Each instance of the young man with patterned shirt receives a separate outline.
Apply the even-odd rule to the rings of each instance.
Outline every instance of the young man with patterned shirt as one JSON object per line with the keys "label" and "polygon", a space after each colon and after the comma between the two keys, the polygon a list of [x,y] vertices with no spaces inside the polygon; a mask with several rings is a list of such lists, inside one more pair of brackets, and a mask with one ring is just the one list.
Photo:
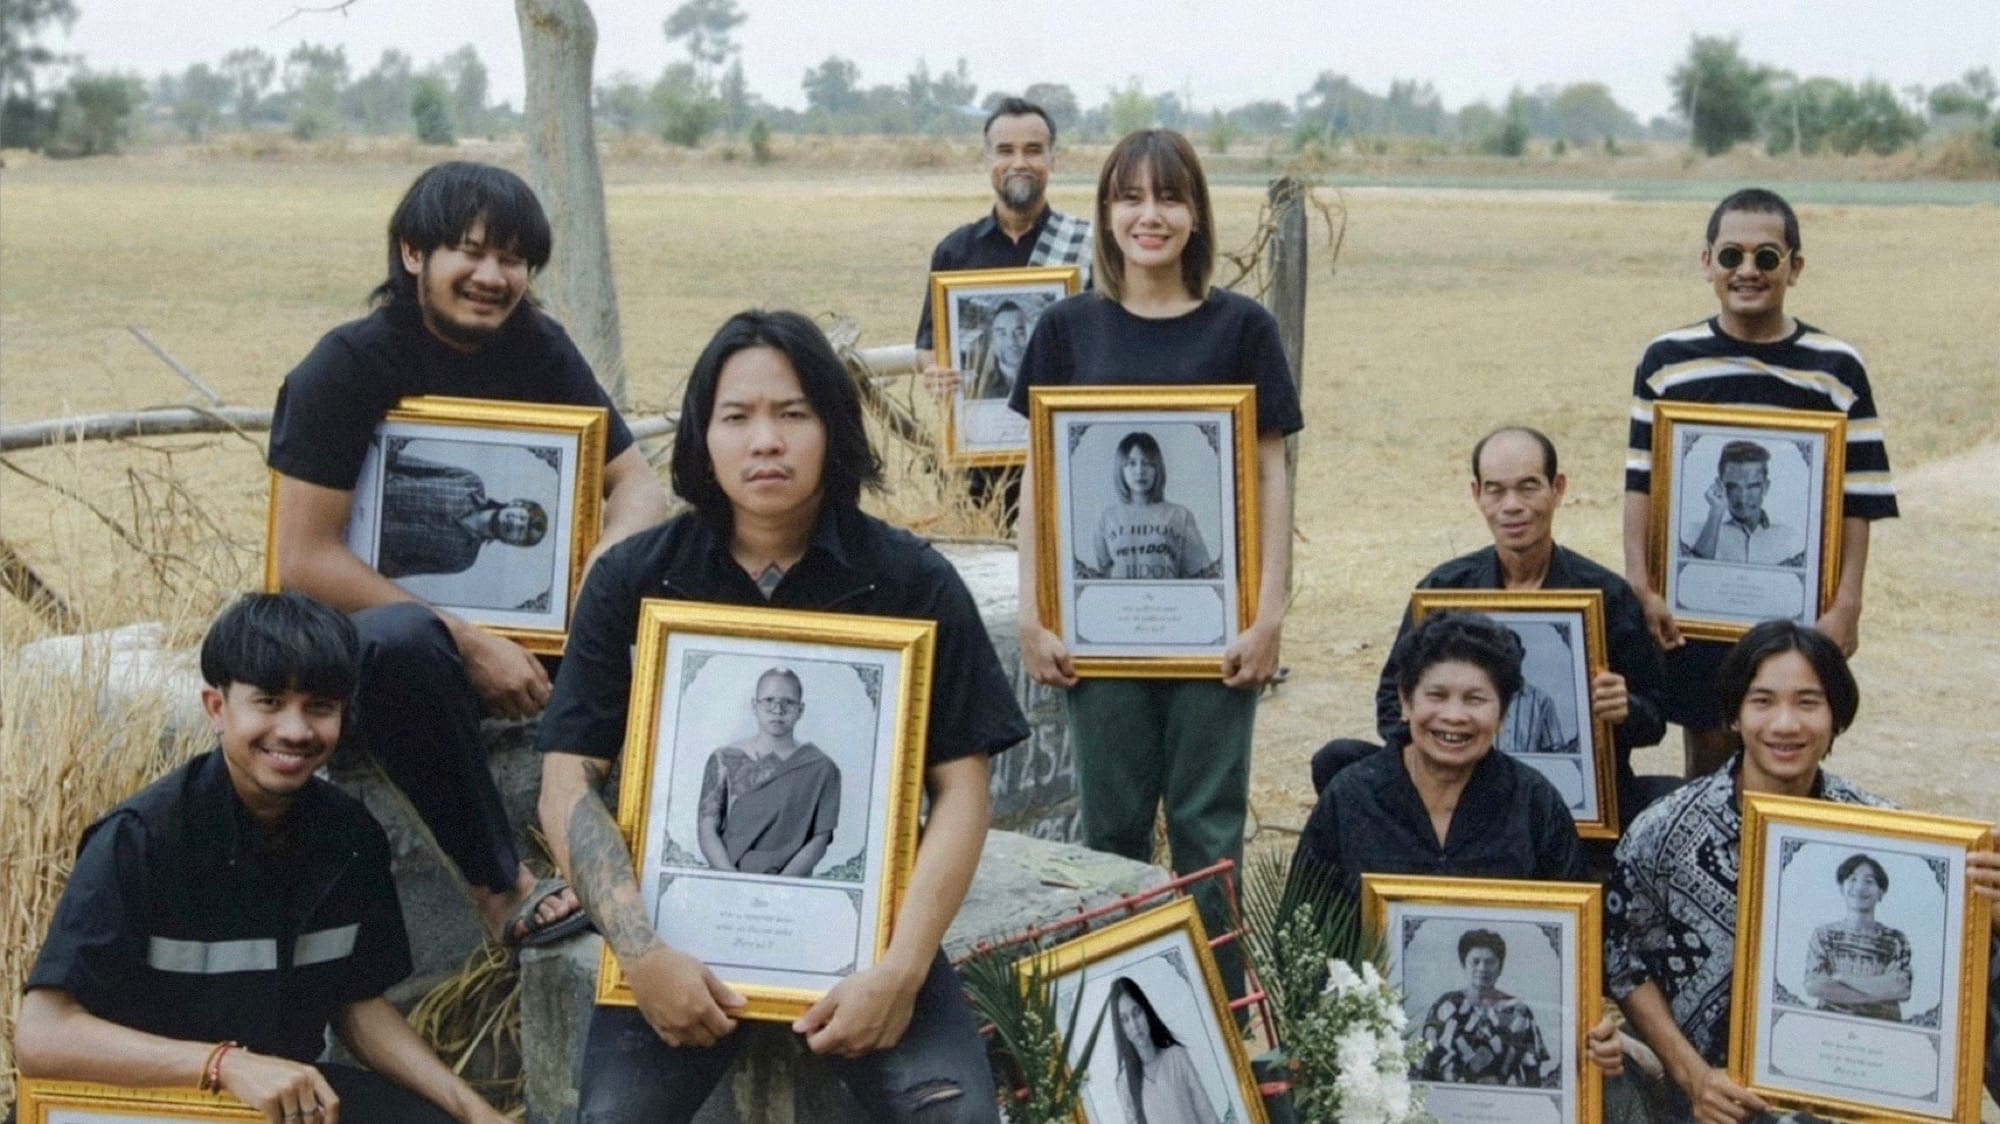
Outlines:
{"label": "young man with patterned shirt", "polygon": [[1722,199],[1709,218],[1701,263],[1720,304],[1715,317],[1661,335],[1648,346],[1635,372],[1625,479],[1624,543],[1626,577],[1641,600],[1649,628],[1667,657],[1666,716],[1683,727],[1688,778],[1710,774],[1729,754],[1723,714],[1715,709],[1714,679],[1727,645],[1683,638],[1651,572],[1648,555],[1651,506],[1653,403],[1660,401],[1835,412],[1847,417],[1839,583],[1833,600],[1815,623],[1850,656],[1857,648],[1871,522],[1899,514],[1881,425],[1862,357],[1851,346],[1787,314],[1786,297],[1805,269],[1798,220],[1789,203],[1773,192],[1752,187]]}

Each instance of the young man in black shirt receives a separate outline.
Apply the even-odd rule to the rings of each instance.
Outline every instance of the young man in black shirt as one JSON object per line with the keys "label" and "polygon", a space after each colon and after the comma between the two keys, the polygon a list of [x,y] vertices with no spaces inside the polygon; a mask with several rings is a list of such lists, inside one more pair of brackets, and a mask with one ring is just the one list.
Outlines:
{"label": "young man in black shirt", "polygon": [[552,252],[549,222],[532,190],[512,172],[485,165],[451,161],[429,169],[411,185],[389,223],[386,279],[373,293],[373,313],[329,332],[286,379],[278,395],[269,453],[276,489],[275,547],[281,583],[355,615],[364,660],[355,718],[362,737],[471,885],[486,926],[507,943],[541,942],[583,923],[574,896],[557,881],[537,882],[524,865],[483,754],[478,727],[485,711],[509,718],[532,717],[548,702],[551,681],[542,663],[516,643],[417,599],[354,555],[344,541],[356,483],[371,437],[387,411],[406,395],[437,395],[606,407],[610,412],[602,528],[597,554],[630,533],[665,518],[670,504],[623,422],[563,329],[528,298],[529,282]]}
{"label": "young man in black shirt", "polygon": [[930,810],[887,950],[877,962],[846,977],[791,1026],[866,1105],[895,1121],[997,1121],[992,1076],[958,981],[938,947],[971,882],[988,828],[988,759],[1029,734],[969,593],[950,565],[928,545],[861,512],[860,491],[879,484],[881,465],[867,441],[857,394],[839,359],[811,320],[789,312],[745,312],[726,322],[698,359],[687,386],[673,457],[673,486],[696,510],[632,537],[604,556],[586,582],[538,744],[544,755],[540,814],[550,844],[633,987],[637,1008],[598,1007],[589,1027],[581,1073],[580,1118],[596,1122],[689,1121],[724,1074],[742,1036],[735,1014],[745,1002],[701,962],[665,944],[652,926],[625,844],[599,791],[624,741],[639,602],[649,597],[935,620],[938,624],[924,772]]}

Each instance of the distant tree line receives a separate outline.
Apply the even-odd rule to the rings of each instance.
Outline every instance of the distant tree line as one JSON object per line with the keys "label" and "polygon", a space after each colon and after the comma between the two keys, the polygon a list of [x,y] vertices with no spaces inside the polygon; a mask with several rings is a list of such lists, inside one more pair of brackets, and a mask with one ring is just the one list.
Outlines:
{"label": "distant tree line", "polygon": [[[1041,81],[1018,91],[981,91],[964,58],[935,71],[922,59],[897,83],[866,84],[854,61],[832,53],[800,78],[804,109],[774,106],[747,86],[736,33],[748,19],[735,0],[684,0],[661,24],[671,60],[652,81],[620,72],[597,85],[592,110],[610,135],[650,135],[693,148],[718,134],[747,139],[753,159],[769,160],[772,134],[877,134],[973,138],[991,107],[1013,92],[1046,106],[1065,139],[1105,139],[1154,124],[1192,133],[1218,152],[1249,138],[1302,151],[1387,151],[1390,138],[1414,138],[1444,150],[1520,157],[1537,141],[1556,152],[1645,140],[1686,140],[1709,155],[1759,139],[1770,153],[1894,153],[1934,130],[1986,130],[2000,149],[2000,91],[1989,67],[1929,89],[1797,75],[1744,57],[1735,39],[1697,36],[1668,78],[1675,113],[1642,122],[1597,81],[1514,90],[1501,105],[1481,101],[1450,111],[1429,81],[1396,80],[1380,93],[1329,70],[1292,98],[1197,110],[1188,92],[1150,92],[1134,77],[1088,106],[1068,84]],[[509,105],[491,105],[486,66],[470,44],[421,67],[402,50],[385,50],[372,69],[356,76],[343,48],[302,42],[281,58],[251,47],[153,79],[95,72],[36,44],[38,32],[74,21],[76,0],[0,0],[0,144],[79,156],[118,150],[140,120],[200,142],[219,129],[284,132],[304,141],[340,134],[413,134],[430,145],[518,130],[519,118]],[[38,88],[37,75],[68,65],[65,83]]]}

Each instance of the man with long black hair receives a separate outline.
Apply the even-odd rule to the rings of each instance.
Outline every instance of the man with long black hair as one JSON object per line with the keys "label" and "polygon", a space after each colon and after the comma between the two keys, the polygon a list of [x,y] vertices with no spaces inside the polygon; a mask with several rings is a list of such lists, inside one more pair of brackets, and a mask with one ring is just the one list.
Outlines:
{"label": "man with long black hair", "polygon": [[344,541],[357,479],[372,436],[388,410],[407,395],[434,395],[606,407],[611,412],[606,447],[604,520],[597,553],[668,512],[668,499],[577,347],[528,293],[531,280],[550,258],[552,234],[540,202],[518,175],[490,165],[451,161],[426,170],[409,188],[387,226],[387,277],[372,295],[373,312],[329,332],[284,380],[275,413],[268,460],[276,476],[275,547],[281,583],[353,614],[362,639],[363,667],[355,717],[361,736],[467,879],[487,928],[508,943],[541,943],[583,923],[574,895],[557,880],[537,882],[525,866],[483,754],[478,726],[484,713],[520,719],[538,714],[549,699],[551,677],[540,661],[514,642],[417,599],[353,554]]}

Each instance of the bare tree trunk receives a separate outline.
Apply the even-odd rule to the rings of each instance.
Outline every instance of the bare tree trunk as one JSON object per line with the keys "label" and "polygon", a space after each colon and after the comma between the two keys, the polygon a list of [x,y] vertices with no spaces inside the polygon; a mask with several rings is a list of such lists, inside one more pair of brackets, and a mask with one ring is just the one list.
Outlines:
{"label": "bare tree trunk", "polygon": [[586,0],[515,0],[525,63],[527,177],[550,215],[554,237],[553,258],[538,283],[538,291],[573,337],[612,400],[623,408],[628,402],[616,294],[612,273],[602,177],[594,139],[592,78],[597,29]]}

